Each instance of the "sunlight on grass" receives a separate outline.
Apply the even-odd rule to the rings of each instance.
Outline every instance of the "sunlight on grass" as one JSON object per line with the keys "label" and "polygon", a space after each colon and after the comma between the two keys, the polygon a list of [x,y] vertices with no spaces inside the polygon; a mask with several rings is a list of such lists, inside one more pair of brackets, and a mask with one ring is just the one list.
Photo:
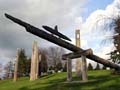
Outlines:
{"label": "sunlight on grass", "polygon": [[[40,78],[34,81],[29,81],[29,77],[19,78],[17,82],[13,82],[12,80],[6,80],[0,81],[0,90],[120,90],[120,76],[118,75],[111,75],[110,72],[111,71],[101,70],[96,71],[98,70],[94,71],[89,71],[88,74],[89,81],[85,83],[63,83],[66,81],[66,77],[67,73],[63,72],[64,73],[59,73],[53,74],[46,76]],[[75,81],[77,81],[75,80],[80,81],[80,78],[77,78],[74,72],[73,75],[73,80]]]}

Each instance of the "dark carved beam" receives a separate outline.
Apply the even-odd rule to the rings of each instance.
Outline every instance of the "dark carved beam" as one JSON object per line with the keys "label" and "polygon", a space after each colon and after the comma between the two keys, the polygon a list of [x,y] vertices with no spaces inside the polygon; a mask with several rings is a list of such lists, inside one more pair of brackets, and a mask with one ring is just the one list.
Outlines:
{"label": "dark carved beam", "polygon": [[[84,50],[78,47],[77,47],[74,45],[66,41],[56,37],[46,32],[41,29],[35,27],[25,22],[23,22],[23,21],[16,18],[10,15],[6,14],[5,15],[6,17],[16,23],[24,27],[27,31],[28,32],[33,34],[39,37],[49,41],[60,46],[65,48],[74,52],[80,52],[84,51]],[[90,55],[86,56],[88,58],[94,61],[102,64],[108,67],[114,68],[119,70],[120,69],[120,65],[119,67],[118,65],[108,61],[109,60],[106,60],[97,56],[93,54],[94,55]]]}
{"label": "dark carved beam", "polygon": [[66,60],[68,58],[73,59],[81,57],[81,55],[88,56],[89,55],[93,55],[93,53],[92,49],[87,49],[89,50],[86,50],[75,52],[63,55],[62,58],[64,60]]}

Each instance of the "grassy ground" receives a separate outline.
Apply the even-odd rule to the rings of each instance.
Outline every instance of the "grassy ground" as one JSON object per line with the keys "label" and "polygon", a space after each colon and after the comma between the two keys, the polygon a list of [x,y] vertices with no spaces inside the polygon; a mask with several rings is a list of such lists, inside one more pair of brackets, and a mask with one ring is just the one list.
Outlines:
{"label": "grassy ground", "polygon": [[[89,71],[88,74],[89,81],[85,83],[81,82],[77,83],[65,83],[66,79],[66,73],[61,73],[53,74],[40,78],[37,80],[31,82],[30,80],[29,82],[29,78],[25,77],[26,78],[21,78],[16,82],[11,81],[13,80],[8,80],[0,81],[0,90],[120,90],[120,75],[112,75],[111,76],[110,71],[102,70],[98,70],[100,71]],[[74,73],[73,75],[73,80],[81,81],[80,80],[80,78],[76,78]]]}

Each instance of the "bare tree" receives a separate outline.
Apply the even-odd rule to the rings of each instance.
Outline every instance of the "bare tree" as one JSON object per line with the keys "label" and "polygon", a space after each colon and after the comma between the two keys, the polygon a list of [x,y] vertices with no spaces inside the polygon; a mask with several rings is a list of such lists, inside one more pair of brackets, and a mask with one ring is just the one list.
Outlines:
{"label": "bare tree", "polygon": [[53,67],[56,72],[61,68],[62,68],[62,64],[61,66],[62,62],[62,56],[65,52],[66,51],[62,48],[58,47],[50,47],[48,50],[48,61],[50,66],[54,66]]}
{"label": "bare tree", "polygon": [[112,33],[112,35],[105,37],[106,38],[102,41],[105,41],[106,44],[106,41],[112,41],[113,45],[114,43],[115,50],[112,51],[108,54],[106,55],[110,55],[110,59],[108,60],[112,60],[114,63],[117,62],[119,63],[120,61],[120,15],[119,15],[116,17],[110,17],[105,15],[101,15],[101,18],[98,19],[96,23],[96,27],[98,25],[101,20],[104,26],[103,27],[103,31],[101,31],[105,33],[103,34],[107,33],[105,34],[110,33]]}
{"label": "bare tree", "polygon": [[[110,35],[104,38],[106,39],[102,40],[105,41],[105,44],[107,40],[108,41],[112,42],[115,48],[114,50],[110,50],[112,51],[106,55],[110,55],[110,58],[107,60],[110,60],[115,63],[120,64],[120,14],[117,14],[119,15],[115,17],[111,16],[111,17],[104,15],[102,15],[102,19],[101,17],[98,21],[97,19],[96,26],[99,24],[99,21],[102,21],[103,27],[102,33],[103,32],[105,33],[103,34],[111,33],[111,35]],[[120,72],[119,68],[117,71],[116,69],[112,71],[113,74],[117,74],[120,73]],[[104,65],[103,68],[106,68]]]}
{"label": "bare tree", "polygon": [[0,72],[1,74],[3,69],[2,68],[3,66],[0,62]]}
{"label": "bare tree", "polygon": [[6,73],[5,77],[8,78],[12,78],[13,77],[14,67],[14,62],[13,61],[9,61],[5,66],[4,69]]}
{"label": "bare tree", "polygon": [[47,50],[45,49],[39,49],[39,53],[41,56],[41,61],[39,63],[39,75],[41,75],[41,72],[46,73],[48,69],[47,54]]}

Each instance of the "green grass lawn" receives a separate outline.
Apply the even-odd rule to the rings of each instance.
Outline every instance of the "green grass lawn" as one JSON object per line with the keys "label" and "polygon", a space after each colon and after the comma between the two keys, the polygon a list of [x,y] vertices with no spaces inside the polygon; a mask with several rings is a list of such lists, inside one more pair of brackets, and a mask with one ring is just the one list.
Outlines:
{"label": "green grass lawn", "polygon": [[[18,79],[18,81],[16,82],[11,81],[13,80],[8,80],[0,81],[0,90],[120,90],[120,75],[112,75],[111,76],[110,71],[103,70],[100,70],[96,71],[89,71],[88,74],[89,81],[85,83],[81,82],[75,83],[65,83],[66,79],[66,75],[68,74],[64,73],[61,73],[53,74],[46,76],[40,78],[34,81],[29,81],[29,78],[27,77]],[[80,81],[80,78],[76,78],[74,72],[73,76],[73,80]]]}

